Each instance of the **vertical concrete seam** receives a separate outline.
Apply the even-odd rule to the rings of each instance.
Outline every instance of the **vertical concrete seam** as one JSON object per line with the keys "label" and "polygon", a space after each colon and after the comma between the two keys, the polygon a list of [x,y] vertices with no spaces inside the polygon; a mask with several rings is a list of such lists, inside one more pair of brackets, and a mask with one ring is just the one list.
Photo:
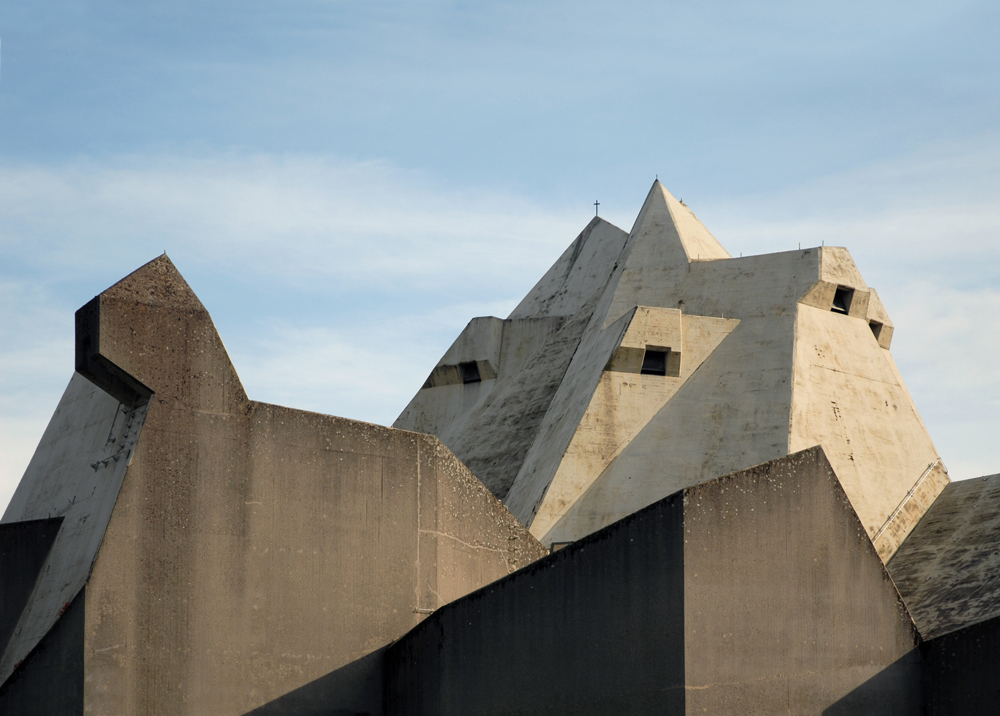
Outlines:
{"label": "vertical concrete seam", "polygon": [[797,349],[799,338],[798,321],[800,308],[798,303],[796,303],[795,314],[793,320],[792,332],[793,336],[792,347],[791,368],[789,378],[790,385],[789,390],[789,399],[788,422],[786,436],[785,454],[791,453],[791,441],[794,422],[795,397],[796,389]]}
{"label": "vertical concrete seam", "polygon": [[416,525],[417,523],[416,556],[414,582],[414,611],[420,608],[420,591],[421,565],[420,552],[422,539],[421,504],[421,467],[422,458],[421,449],[422,437],[417,436],[415,441],[416,443],[416,460],[417,464],[416,477]]}

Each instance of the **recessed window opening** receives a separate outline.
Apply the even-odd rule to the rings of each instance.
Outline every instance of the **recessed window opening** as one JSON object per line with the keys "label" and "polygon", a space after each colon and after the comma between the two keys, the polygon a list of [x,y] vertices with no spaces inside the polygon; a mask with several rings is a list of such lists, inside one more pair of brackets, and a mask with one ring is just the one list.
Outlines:
{"label": "recessed window opening", "polygon": [[643,362],[640,373],[647,375],[657,375],[666,376],[668,350],[663,350],[647,349],[644,355]]}
{"label": "recessed window opening", "polygon": [[870,328],[876,339],[879,339],[883,326],[882,322],[874,321],[870,321],[869,324]]}
{"label": "recessed window opening", "polygon": [[459,369],[463,384],[476,383],[481,381],[480,375],[477,362],[471,362],[459,363]]}
{"label": "recessed window opening", "polygon": [[837,286],[833,300],[832,311],[843,314],[848,314],[853,296],[854,290],[850,288],[842,286]]}

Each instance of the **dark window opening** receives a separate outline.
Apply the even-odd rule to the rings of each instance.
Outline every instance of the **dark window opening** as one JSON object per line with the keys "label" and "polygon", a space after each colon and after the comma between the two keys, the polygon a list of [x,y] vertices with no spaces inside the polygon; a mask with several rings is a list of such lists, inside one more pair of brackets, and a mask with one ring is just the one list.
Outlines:
{"label": "dark window opening", "polygon": [[665,376],[667,367],[667,358],[669,351],[663,350],[654,350],[646,349],[640,373],[647,375],[658,375]]}
{"label": "dark window opening", "polygon": [[850,288],[842,286],[838,286],[835,292],[833,302],[832,311],[837,313],[848,314],[853,296],[854,290]]}
{"label": "dark window opening", "polygon": [[459,369],[463,384],[476,383],[481,381],[480,375],[477,362],[465,362],[459,364]]}
{"label": "dark window opening", "polygon": [[870,328],[876,339],[879,339],[883,326],[881,322],[874,321],[870,321],[869,324]]}

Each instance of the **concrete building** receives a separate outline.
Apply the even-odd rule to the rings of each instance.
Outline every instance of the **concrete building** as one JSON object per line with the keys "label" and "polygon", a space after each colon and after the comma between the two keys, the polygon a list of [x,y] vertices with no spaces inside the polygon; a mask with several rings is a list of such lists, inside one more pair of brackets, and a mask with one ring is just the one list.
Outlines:
{"label": "concrete building", "polygon": [[[341,708],[373,712],[381,703],[380,678],[376,652],[439,607],[547,553],[437,438],[249,401],[206,310],[164,254],[120,282],[77,311],[76,371],[0,524],[0,646],[0,714],[241,714],[266,706],[325,676],[319,691],[334,689]],[[367,656],[370,661],[337,673]]]}
{"label": "concrete building", "polygon": [[506,319],[475,318],[451,346],[393,426],[437,435],[545,545],[574,541],[676,491],[816,445],[822,445],[882,559],[889,559],[923,512],[948,483],[947,473],[889,353],[894,327],[875,290],[867,286],[846,248],[824,247],[733,259],[688,208],[656,181],[629,234],[596,217]]}
{"label": "concrete building", "polygon": [[732,259],[695,216],[656,182],[630,234],[595,218],[508,318],[474,318],[391,429],[249,400],[206,310],[164,254],[81,307],[76,316],[76,371],[0,524],[0,714],[316,715],[325,714],[966,714],[993,713],[1000,690],[1000,476],[952,484],[889,354],[893,324],[844,249],[824,248]]}

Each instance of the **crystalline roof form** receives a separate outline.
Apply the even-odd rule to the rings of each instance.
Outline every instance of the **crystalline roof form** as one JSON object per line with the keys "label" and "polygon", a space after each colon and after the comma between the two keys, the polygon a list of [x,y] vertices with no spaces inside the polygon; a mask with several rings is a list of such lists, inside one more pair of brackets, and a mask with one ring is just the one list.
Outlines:
{"label": "crystalline roof form", "polygon": [[[437,435],[544,544],[576,540],[680,489],[817,445],[822,445],[883,559],[887,560],[949,478],[889,354],[893,325],[875,292],[867,286],[846,249],[831,246],[734,259],[683,202],[656,181],[629,234],[595,217],[507,318],[475,318],[451,346],[393,426]],[[664,376],[641,371],[646,350],[658,351],[668,366]],[[475,362],[482,381],[463,383],[461,365]]]}

